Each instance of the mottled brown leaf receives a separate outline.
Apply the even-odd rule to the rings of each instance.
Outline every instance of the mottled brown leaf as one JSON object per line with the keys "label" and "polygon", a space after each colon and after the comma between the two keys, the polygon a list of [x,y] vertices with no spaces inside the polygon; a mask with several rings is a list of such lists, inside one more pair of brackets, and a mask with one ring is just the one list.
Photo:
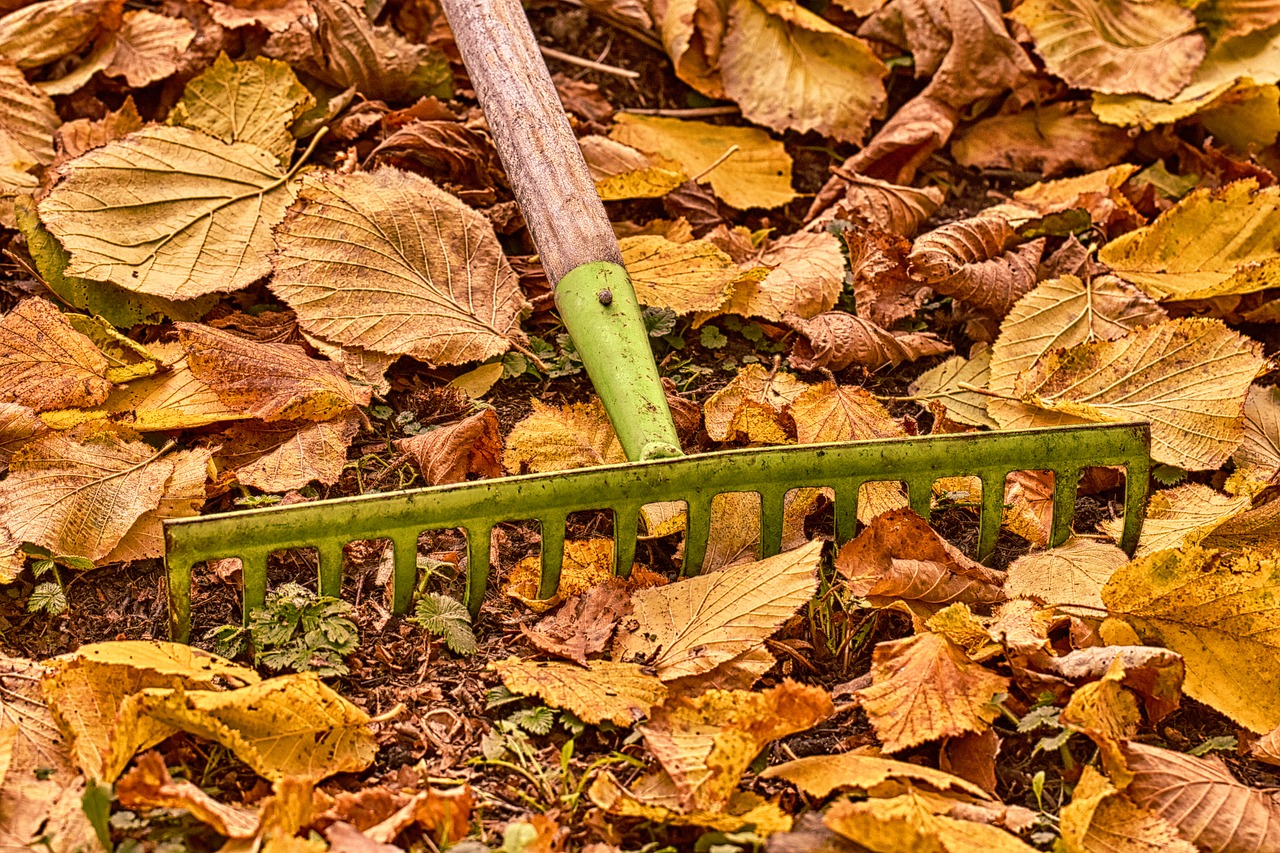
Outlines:
{"label": "mottled brown leaf", "polygon": [[931,284],[943,281],[959,272],[967,265],[996,258],[1022,241],[1003,215],[980,215],[955,221],[918,237],[908,258],[910,274],[920,281]]}
{"label": "mottled brown leaf", "polygon": [[106,399],[112,385],[105,377],[109,365],[106,359],[88,337],[76,331],[52,303],[44,299],[30,298],[21,302],[0,320],[0,400],[18,403],[39,412],[60,408],[96,405]]}
{"label": "mottled brown leaf", "polygon": [[268,492],[281,492],[302,487],[315,480],[327,486],[337,482],[347,462],[347,450],[361,425],[355,412],[317,423],[302,421],[247,422],[233,425],[224,434],[224,443],[217,455],[219,465],[235,472],[238,483]]}
{"label": "mottled brown leaf", "polygon": [[914,315],[927,298],[928,292],[925,286],[907,274],[907,256],[911,249],[910,242],[898,234],[872,227],[854,226],[841,232],[849,254],[850,277],[859,314],[874,323],[886,328],[901,320]]}
{"label": "mottled brown leaf", "polygon": [[0,402],[0,471],[4,468],[13,454],[27,442],[44,434],[49,429],[31,408],[15,403]]}
{"label": "mottled brown leaf", "polygon": [[930,285],[939,293],[968,302],[1002,317],[1009,312],[1018,299],[1035,287],[1038,277],[1038,266],[1045,244],[1045,239],[1041,238],[1020,245],[992,259],[968,264],[952,275]]}
{"label": "mottled brown leaf", "polygon": [[1100,123],[1092,112],[1088,102],[1060,102],[1008,115],[999,115],[978,122],[952,140],[951,151],[957,162],[973,168],[1005,168],[1043,173],[1048,178],[1073,170],[1097,170],[1113,165],[1129,151],[1133,143],[1125,128]]}
{"label": "mottled brown leaf", "polygon": [[789,359],[793,367],[802,370],[824,368],[837,372],[853,365],[872,370],[951,351],[950,345],[930,333],[891,333],[870,321],[842,311],[830,311],[806,320],[799,317],[784,317],[785,322],[800,335],[794,343]]}
{"label": "mottled brown leaf", "polygon": [[587,655],[604,651],[620,619],[630,613],[630,594],[625,585],[617,582],[606,582],[566,601],[554,614],[544,617],[532,628],[521,627],[522,633],[541,651],[587,666]]}
{"label": "mottled brown leaf", "polygon": [[462,482],[473,472],[481,477],[500,477],[503,472],[501,460],[503,448],[497,415],[493,409],[486,408],[456,423],[395,441],[396,450],[413,455],[427,486]]}

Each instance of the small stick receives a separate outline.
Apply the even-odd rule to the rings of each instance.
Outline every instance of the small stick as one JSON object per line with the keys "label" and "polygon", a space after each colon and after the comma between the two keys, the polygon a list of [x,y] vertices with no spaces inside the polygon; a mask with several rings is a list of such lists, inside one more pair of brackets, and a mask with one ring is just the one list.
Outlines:
{"label": "small stick", "polygon": [[638,79],[641,75],[637,72],[597,62],[570,54],[547,46],[539,45],[540,52],[546,57],[558,60],[581,67],[629,79]]}
{"label": "small stick", "polygon": [[734,144],[729,147],[726,151],[691,180],[696,183],[699,182],[715,169],[721,165],[740,150],[740,145]]}
{"label": "small stick", "polygon": [[721,105],[708,107],[677,109],[638,108],[626,108],[618,111],[628,113],[663,117],[692,118],[711,117],[725,115],[737,115],[741,109],[736,105]]}

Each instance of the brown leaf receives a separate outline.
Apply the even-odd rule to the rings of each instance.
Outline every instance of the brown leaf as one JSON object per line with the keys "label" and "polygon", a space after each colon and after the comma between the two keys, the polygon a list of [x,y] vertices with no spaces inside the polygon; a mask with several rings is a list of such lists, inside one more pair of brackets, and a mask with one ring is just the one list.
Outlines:
{"label": "brown leaf", "polygon": [[741,263],[744,272],[759,265],[771,270],[762,280],[744,276],[738,280],[728,301],[719,309],[719,313],[775,320],[794,314],[810,318],[833,307],[843,286],[845,264],[838,239],[825,232],[797,232],[766,244],[761,250]]}
{"label": "brown leaf", "polygon": [[105,377],[109,364],[89,338],[74,329],[51,302],[38,298],[28,298],[0,319],[0,400],[18,403],[39,412],[68,407],[93,406],[105,400],[112,385]]}
{"label": "brown leaf", "polygon": [[[688,183],[697,188],[697,184],[687,180],[687,176],[680,163],[655,154],[647,153],[604,136],[590,135],[579,138],[578,142],[597,191],[603,201],[637,198],[662,198],[683,182]],[[703,189],[709,196],[714,200],[714,194],[708,189]]]}
{"label": "brown leaf", "polygon": [[554,614],[542,618],[532,629],[521,626],[522,632],[540,651],[568,659],[586,667],[588,655],[604,651],[620,619],[631,612],[630,595],[622,583],[606,582],[566,601]]}
{"label": "brown leaf", "polygon": [[162,525],[164,520],[196,516],[206,500],[205,487],[212,450],[204,449],[192,449],[173,453],[174,474],[165,482],[164,489],[157,507],[142,514],[125,535],[104,559],[106,563],[127,562],[162,557],[166,551]]}
{"label": "brown leaf", "polygon": [[939,767],[942,771],[954,774],[973,783],[989,794],[995,795],[997,780],[995,763],[1000,747],[1000,739],[993,728],[979,733],[970,733],[957,737],[949,738],[944,742],[939,755]]}
{"label": "brown leaf", "polygon": [[819,193],[807,214],[807,228],[813,230],[824,228],[833,220],[843,220],[863,224],[885,231],[907,237],[914,235],[920,225],[932,215],[945,199],[944,193],[936,187],[915,188],[883,181],[853,172],[846,163],[827,183]]}
{"label": "brown leaf", "polygon": [[[1147,222],[1120,189],[1139,168],[1133,164],[1122,164],[1080,176],[1036,183],[1014,193],[1013,202],[1018,206],[1028,208],[1041,215],[1074,209],[1086,209],[1095,224],[1105,228],[1114,225],[1142,226]],[[1077,273],[1076,269],[1063,269],[1054,274]]]}
{"label": "brown leaf", "polygon": [[0,186],[12,193],[14,183],[31,188],[36,186],[36,176],[28,173],[40,166],[46,166],[54,161],[54,135],[61,122],[51,98],[28,82],[20,69],[10,61],[0,61],[0,140],[4,153],[3,171],[0,175]]}
{"label": "brown leaf", "polygon": [[850,275],[859,315],[885,328],[916,313],[927,298],[928,292],[924,285],[908,276],[906,266],[911,244],[906,238],[874,227],[854,226],[841,232],[849,253]]}
{"label": "brown leaf", "polygon": [[1101,773],[1088,765],[1072,793],[1072,801],[1062,807],[1060,827],[1066,849],[1075,853],[1091,853],[1095,851],[1115,851],[1119,853],[1158,851],[1165,853],[1196,853],[1196,847],[1180,837],[1175,829],[1156,813],[1136,807],[1127,797],[1120,795]]}
{"label": "brown leaf", "polygon": [[195,27],[185,19],[170,17],[141,9],[124,13],[122,27],[108,39],[115,42],[112,57],[103,72],[110,76],[124,77],[130,87],[141,88],[174,74],[178,67],[178,60],[190,45],[195,36]]}
{"label": "brown leaf", "polygon": [[339,479],[347,461],[347,451],[361,424],[355,412],[331,420],[320,422],[297,421],[247,422],[232,425],[224,434],[224,443],[217,455],[218,466],[234,471],[237,481],[242,485],[276,493],[301,488],[313,481],[332,486]]}
{"label": "brown leaf", "polygon": [[486,408],[458,422],[394,442],[396,449],[414,456],[427,486],[463,482],[471,472],[483,477],[500,477],[503,472],[501,461],[503,450],[497,415],[493,409]]}
{"label": "brown leaf", "polygon": [[930,284],[944,281],[959,272],[967,265],[996,258],[1022,241],[1011,226],[1007,218],[1001,215],[985,212],[977,216],[952,222],[917,238],[908,259],[910,275],[920,281]]}
{"label": "brown leaf", "polygon": [[963,555],[960,551],[937,535],[927,523],[910,509],[903,508],[880,515],[837,553],[835,568],[845,577],[850,592],[881,606],[902,598],[930,613],[956,602],[979,605],[993,604],[1005,599],[1001,586],[1005,578],[1004,573],[987,568]]}
{"label": "brown leaf", "polygon": [[1047,656],[1043,662],[1049,671],[1075,682],[1102,679],[1113,664],[1118,660],[1123,674],[1119,682],[1142,697],[1149,720],[1154,724],[1179,707],[1185,670],[1181,656],[1167,649],[1148,646],[1120,646],[1110,645],[1075,650],[1061,656]]}
{"label": "brown leaf", "polygon": [[203,0],[212,18],[221,26],[230,29],[259,25],[270,33],[284,32],[292,26],[298,26],[301,19],[310,14],[310,7],[306,0],[229,0]]}
{"label": "brown leaf", "polygon": [[790,364],[799,370],[827,369],[838,372],[854,364],[871,371],[924,357],[952,352],[950,345],[930,333],[891,333],[868,320],[840,311],[829,311],[807,320],[796,316],[783,318],[787,325],[799,333],[789,357]]}
{"label": "brown leaf", "polygon": [[9,459],[26,443],[43,435],[48,432],[48,428],[32,409],[16,403],[0,402],[0,470],[7,466]]}
{"label": "brown leaf", "polygon": [[1280,803],[1274,795],[1243,785],[1234,778],[1219,758],[1204,759],[1131,741],[1123,746],[1125,760],[1134,777],[1124,792],[1136,805],[1159,814],[1177,828],[1182,836],[1200,849],[1237,853],[1280,849]]}
{"label": "brown leaf", "polygon": [[413,164],[425,175],[435,181],[452,184],[474,190],[506,185],[506,176],[492,143],[487,136],[456,121],[419,121],[404,126],[385,138],[370,154],[368,159],[372,163],[388,162],[398,166]]}
{"label": "brown leaf", "polygon": [[160,753],[152,751],[140,757],[134,769],[120,778],[115,787],[116,796],[124,807],[132,809],[146,809],[163,808],[189,812],[220,835],[236,839],[252,839],[259,831],[260,815],[256,810],[230,805],[218,801],[189,780],[173,780]]}
{"label": "brown leaf", "polygon": [[[600,123],[608,122],[613,116],[614,108],[596,84],[581,80],[577,80],[558,73],[552,76],[553,83],[565,110],[586,119]],[[643,13],[643,7],[639,0],[629,0],[638,9],[648,21],[648,15]],[[641,28],[648,29],[651,25],[650,21]]]}
{"label": "brown leaf", "polygon": [[60,164],[142,128],[144,123],[130,94],[119,109],[97,120],[79,119],[66,123],[59,127],[55,135],[59,153],[53,163],[56,169]]}
{"label": "brown leaf", "polygon": [[1048,178],[1073,170],[1088,171],[1105,168],[1118,162],[1132,147],[1133,142],[1124,128],[1103,124],[1096,119],[1087,102],[1061,102],[1009,115],[1000,115],[977,122],[952,141],[951,152],[959,164],[976,168],[1005,168],[1043,173]]}
{"label": "brown leaf", "polygon": [[769,371],[759,364],[749,364],[741,368],[730,383],[715,393],[703,403],[704,421],[708,435],[715,441],[724,442],[743,437],[750,441],[765,443],[781,443],[788,438],[782,418],[782,409],[808,389],[809,385],[785,371]]}
{"label": "brown leaf", "polygon": [[1045,239],[1041,238],[1021,245],[992,259],[968,264],[952,275],[931,285],[939,293],[968,302],[1002,317],[1009,312],[1016,301],[1035,287],[1038,279],[1038,266],[1045,244]]}
{"label": "brown leaf", "polygon": [[939,634],[925,633],[899,640],[879,643],[873,652],[872,685],[855,692],[886,752],[895,752],[932,740],[983,731],[999,713],[992,701],[995,694],[1008,691],[1009,680],[971,661],[960,647]]}
{"label": "brown leaf", "polygon": [[193,375],[212,389],[224,405],[248,415],[268,421],[299,419],[321,421],[339,417],[370,402],[370,391],[354,387],[333,364],[310,358],[300,346],[255,343],[229,333],[194,324],[181,323],[176,326]]}
{"label": "brown leaf", "polygon": [[409,827],[416,825],[432,838],[438,848],[465,837],[470,833],[473,805],[473,793],[469,785],[463,785],[443,790],[429,788],[418,792],[398,811],[375,826],[369,828],[363,832],[368,838],[377,843],[388,843]]}

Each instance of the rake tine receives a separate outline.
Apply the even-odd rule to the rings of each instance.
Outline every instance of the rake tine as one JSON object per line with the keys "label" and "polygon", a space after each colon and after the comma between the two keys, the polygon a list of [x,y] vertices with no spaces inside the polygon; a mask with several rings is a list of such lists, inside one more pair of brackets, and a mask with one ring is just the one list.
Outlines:
{"label": "rake tine", "polygon": [[835,499],[834,514],[836,547],[840,546],[854,537],[857,523],[857,513],[860,489],[864,480],[859,479],[850,481],[846,484],[835,489]]}
{"label": "rake tine", "polygon": [[763,559],[780,553],[783,533],[785,492],[779,489],[761,489],[760,494],[761,506],[760,510],[761,526],[760,557]]}
{"label": "rake tine", "polygon": [[411,532],[392,537],[394,562],[393,599],[393,613],[402,614],[408,611],[416,583],[417,569],[417,551],[418,537],[417,533]]}
{"label": "rake tine", "polygon": [[562,515],[545,517],[541,523],[541,574],[538,595],[539,600],[554,597],[558,588],[563,561],[566,517]]}
{"label": "rake tine", "polygon": [[239,556],[242,566],[242,579],[244,603],[242,618],[243,624],[247,625],[251,611],[265,607],[265,601],[267,577],[267,561],[272,549],[247,548],[241,550]]}
{"label": "rake tine", "polygon": [[700,497],[692,498],[687,502],[685,552],[681,572],[682,577],[696,576],[700,572],[706,553],[709,535],[711,499]]}
{"label": "rake tine", "polygon": [[915,478],[907,481],[909,506],[923,519],[928,521],[931,516],[933,477],[927,478]]}
{"label": "rake tine", "polygon": [[1076,494],[1081,473],[1079,469],[1070,468],[1053,471],[1054,482],[1053,505],[1053,521],[1049,544],[1050,547],[1057,547],[1062,544],[1070,537],[1076,509]]}
{"label": "rake tine", "polygon": [[185,560],[180,563],[170,560],[168,564],[167,580],[170,621],[170,636],[175,642],[184,643],[188,642],[190,631],[191,588],[193,563]]}
{"label": "rake tine", "polygon": [[1150,459],[1142,459],[1126,468],[1126,501],[1124,525],[1119,545],[1127,554],[1132,554],[1137,546],[1143,523],[1150,473]]}
{"label": "rake tine", "polygon": [[615,577],[630,578],[636,551],[638,531],[639,507],[631,504],[616,508],[614,515],[615,558],[614,571]]}
{"label": "rake tine", "polygon": [[467,579],[464,594],[464,601],[474,621],[483,602],[490,569],[490,537],[492,525],[478,523],[466,529],[468,544],[468,564]]}
{"label": "rake tine", "polygon": [[344,557],[343,544],[340,539],[327,539],[317,545],[319,595],[337,598],[341,596],[341,586]]}
{"label": "rake tine", "polygon": [[1003,517],[1005,483],[1008,472],[1002,469],[983,472],[979,475],[982,483],[982,506],[980,518],[980,529],[977,559],[982,562],[994,552]]}

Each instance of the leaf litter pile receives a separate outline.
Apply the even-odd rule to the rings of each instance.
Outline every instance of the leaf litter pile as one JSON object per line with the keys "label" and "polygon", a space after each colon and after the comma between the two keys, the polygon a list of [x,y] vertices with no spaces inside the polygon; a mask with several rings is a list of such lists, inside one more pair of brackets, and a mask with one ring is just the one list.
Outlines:
{"label": "leaf litter pile", "polygon": [[981,484],[961,476],[937,481],[931,528],[892,481],[863,486],[857,538],[834,549],[829,494],[798,488],[785,504],[783,554],[758,561],[760,501],[753,493],[717,497],[704,574],[679,581],[684,506],[646,506],[636,571],[614,579],[607,516],[572,517],[560,592],[538,599],[538,532],[517,522],[494,532],[496,579],[475,625],[458,600],[466,570],[464,537],[447,530],[422,535],[411,618],[390,613],[391,551],[380,541],[347,547],[342,601],[315,596],[315,560],[299,551],[273,557],[267,606],[240,625],[238,562],[213,561],[195,575],[196,648],[167,642],[162,520],[626,460],[565,332],[442,13],[430,0],[0,1],[0,507],[0,850],[613,851],[1280,851],[1280,435],[1280,182],[1280,3],[1231,0],[835,0],[536,0],[527,9],[634,281],[684,447],[688,451],[1139,420],[1150,423],[1156,484],[1135,558],[1117,549],[1120,476],[1096,467],[1081,479],[1074,537],[1048,549],[1054,481],[1046,471],[1010,475],[996,568],[973,560]]}

